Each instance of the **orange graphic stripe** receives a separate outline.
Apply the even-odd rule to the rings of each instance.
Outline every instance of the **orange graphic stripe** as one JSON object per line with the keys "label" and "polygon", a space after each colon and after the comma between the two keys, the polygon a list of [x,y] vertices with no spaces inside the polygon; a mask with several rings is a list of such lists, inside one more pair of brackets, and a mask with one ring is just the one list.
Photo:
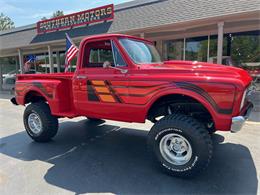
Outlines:
{"label": "orange graphic stripe", "polygon": [[112,103],[116,102],[112,95],[99,95],[100,99],[105,102],[114,102]]}
{"label": "orange graphic stripe", "polygon": [[110,93],[108,89],[105,87],[94,87],[97,92],[102,93]]}
{"label": "orange graphic stripe", "polygon": [[92,80],[94,81],[91,81],[93,85],[100,85],[105,86],[105,85],[104,81],[96,80]]}

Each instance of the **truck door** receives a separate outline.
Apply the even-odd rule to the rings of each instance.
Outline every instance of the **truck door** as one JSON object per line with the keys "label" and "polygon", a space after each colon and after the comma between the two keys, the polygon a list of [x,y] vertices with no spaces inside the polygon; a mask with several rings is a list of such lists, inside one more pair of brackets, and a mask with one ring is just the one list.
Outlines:
{"label": "truck door", "polygon": [[126,62],[123,58],[114,40],[106,40],[108,39],[100,40],[89,42],[85,45],[83,59],[81,67],[75,74],[74,83],[74,104],[79,114],[82,115],[95,118],[113,119],[115,120],[122,119],[122,113],[126,118],[127,116],[126,110],[122,111],[122,109],[126,106],[123,102],[122,97],[117,93],[117,88],[120,87],[120,93],[123,90],[125,97],[128,93],[128,77],[127,70],[128,68]]}

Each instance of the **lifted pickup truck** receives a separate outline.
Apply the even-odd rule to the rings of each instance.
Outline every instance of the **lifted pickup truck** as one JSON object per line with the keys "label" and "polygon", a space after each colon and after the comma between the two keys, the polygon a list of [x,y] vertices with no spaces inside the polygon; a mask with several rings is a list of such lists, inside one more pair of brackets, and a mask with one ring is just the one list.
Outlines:
{"label": "lifted pickup truck", "polygon": [[71,118],[81,116],[87,116],[90,120],[107,119],[128,122],[144,123],[147,119],[155,123],[148,135],[148,144],[157,163],[163,170],[175,176],[188,177],[196,175],[208,165],[212,156],[212,142],[210,134],[218,130],[236,132],[241,129],[253,106],[246,98],[251,91],[251,78],[247,72],[238,68],[200,62],[184,61],[168,61],[162,62],[158,53],[152,43],[147,40],[131,36],[115,34],[106,34],[86,38],[81,42],[76,69],[75,73],[58,73],[50,74],[18,75],[15,88],[16,96],[11,100],[14,104],[27,105],[24,114],[24,124],[29,137],[38,142],[47,142],[56,135],[58,128],[58,118],[63,117]]}

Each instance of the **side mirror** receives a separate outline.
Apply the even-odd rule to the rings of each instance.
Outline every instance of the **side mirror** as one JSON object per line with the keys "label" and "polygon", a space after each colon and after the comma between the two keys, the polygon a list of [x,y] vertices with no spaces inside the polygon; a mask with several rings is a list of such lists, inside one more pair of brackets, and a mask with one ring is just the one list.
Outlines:
{"label": "side mirror", "polygon": [[111,63],[109,61],[105,61],[103,64],[103,68],[107,68],[111,67]]}
{"label": "side mirror", "polygon": [[103,64],[103,68],[111,68],[112,69],[119,70],[122,74],[126,74],[128,71],[129,70],[125,69],[120,68],[111,66],[111,63],[109,61],[105,61]]}

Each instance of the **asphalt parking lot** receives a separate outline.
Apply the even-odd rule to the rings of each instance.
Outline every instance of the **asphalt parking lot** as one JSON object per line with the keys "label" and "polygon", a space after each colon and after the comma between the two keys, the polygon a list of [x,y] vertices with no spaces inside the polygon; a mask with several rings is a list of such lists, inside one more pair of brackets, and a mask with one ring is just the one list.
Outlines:
{"label": "asphalt parking lot", "polygon": [[78,118],[71,120],[61,118],[59,132],[52,142],[43,144],[35,143],[29,138],[24,130],[22,119],[24,107],[11,105],[7,99],[0,99],[0,134],[1,138],[0,145],[0,194],[84,194],[101,193],[124,194],[245,194],[260,194],[258,183],[260,176],[260,124],[257,119],[260,119],[260,113],[255,113],[240,132],[236,134],[226,133],[218,133],[213,136],[214,148],[214,156],[208,170],[196,178],[189,180],[174,178],[164,174],[154,166],[147,151],[146,144],[146,136],[151,124],[132,124],[107,121],[96,123],[91,122],[84,118]]}

